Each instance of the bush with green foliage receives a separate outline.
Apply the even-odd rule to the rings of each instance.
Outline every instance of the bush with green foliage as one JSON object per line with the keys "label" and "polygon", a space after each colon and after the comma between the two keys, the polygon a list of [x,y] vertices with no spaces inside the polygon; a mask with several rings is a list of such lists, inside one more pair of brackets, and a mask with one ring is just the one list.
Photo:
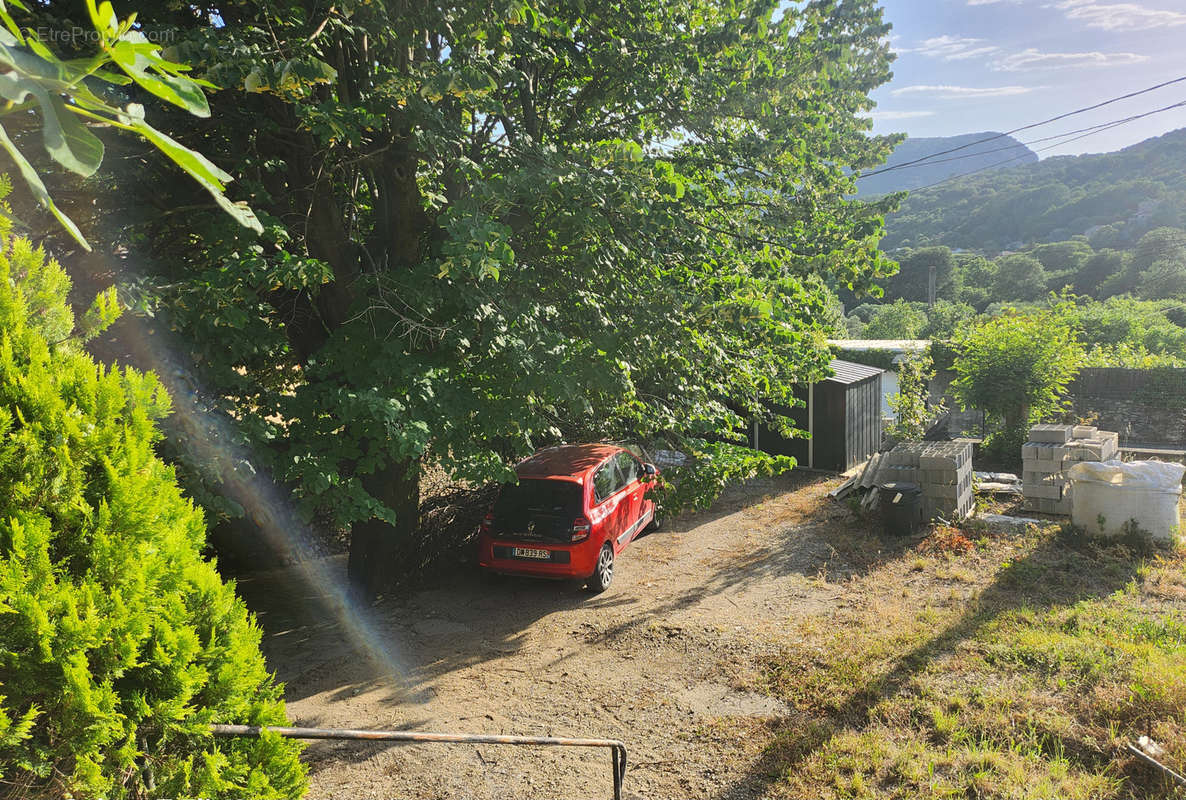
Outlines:
{"label": "bush with green foliage", "polygon": [[1103,352],[1125,347],[1133,352],[1145,351],[1153,355],[1181,356],[1186,353],[1186,328],[1170,319],[1181,307],[1181,303],[1173,301],[1142,301],[1125,296],[1109,298],[1102,302],[1086,297],[1064,296],[1052,297],[1053,309],[1079,332],[1080,338],[1088,348],[1102,348]]}
{"label": "bush with green foliage", "polygon": [[940,300],[926,310],[927,323],[921,333],[922,338],[941,340],[948,340],[954,337],[969,324],[977,316],[974,308],[966,303],[958,303],[945,300]]}
{"label": "bush with green foliage", "polygon": [[1096,345],[1087,350],[1083,363],[1084,367],[1126,368],[1133,369],[1181,368],[1186,366],[1186,357],[1182,354],[1154,353],[1141,346],[1136,346],[1126,343],[1115,345]]}
{"label": "bush with green foliage", "polygon": [[917,339],[929,323],[924,304],[910,302],[900,299],[888,304],[879,306],[863,331],[863,339]]}
{"label": "bush with green foliage", "polygon": [[261,632],[233,590],[201,555],[205,540],[204,516],[179,491],[172,471],[154,455],[155,420],[168,412],[169,399],[153,375],[98,365],[82,350],[82,340],[102,329],[119,313],[113,292],[105,293],[77,327],[65,297],[70,283],[62,268],[41,250],[4,232],[0,265],[0,796],[13,798],[300,797],[306,786],[297,743],[275,737],[216,741],[208,734],[208,723],[285,724],[283,697],[259,651]]}
{"label": "bush with green foliage", "polygon": [[1035,300],[1043,296],[1047,290],[1047,276],[1044,268],[1038,260],[1031,256],[1023,254],[1005,256],[998,260],[996,277],[993,288],[994,299],[1005,301],[1026,301]]}
{"label": "bush with green foliage", "polygon": [[664,515],[672,515],[687,511],[702,510],[709,507],[730,484],[735,484],[757,477],[768,477],[790,471],[796,464],[796,458],[785,456],[772,456],[732,443],[700,440],[692,443],[688,453],[689,459],[686,464],[665,468],[656,497]]}
{"label": "bush with green foliage", "polygon": [[959,340],[954,367],[957,377],[952,385],[956,398],[964,408],[982,410],[996,429],[986,442],[989,452],[1010,463],[1020,458],[1020,449],[1031,423],[1050,416],[1063,409],[1062,397],[1068,384],[1077,374],[1083,359],[1083,351],[1074,329],[1065,318],[1049,311],[1001,316],[984,321],[969,329]]}
{"label": "bush with green foliage", "polygon": [[933,359],[929,351],[911,353],[899,363],[897,371],[899,391],[888,398],[888,404],[896,416],[896,421],[887,428],[887,434],[900,441],[921,439],[924,435],[928,425],[936,415],[942,412],[942,406],[932,406],[930,402],[930,381],[935,375]]}

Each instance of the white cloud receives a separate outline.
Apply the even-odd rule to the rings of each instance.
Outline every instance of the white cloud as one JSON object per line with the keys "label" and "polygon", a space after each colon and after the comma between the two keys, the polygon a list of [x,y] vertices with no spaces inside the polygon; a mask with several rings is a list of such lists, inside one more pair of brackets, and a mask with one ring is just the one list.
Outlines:
{"label": "white cloud", "polygon": [[1013,86],[993,87],[967,87],[948,85],[913,85],[892,90],[891,94],[896,96],[911,94],[930,94],[942,99],[978,98],[1011,96],[1023,94],[1034,91],[1036,87]]}
{"label": "white cloud", "polygon": [[934,116],[936,112],[928,110],[918,110],[914,111],[873,111],[864,115],[874,120],[881,121],[888,121],[912,119]]}
{"label": "white cloud", "polygon": [[1089,27],[1112,31],[1136,31],[1162,27],[1174,27],[1186,25],[1186,13],[1175,11],[1154,9],[1133,3],[1100,3],[1093,0],[1061,0],[1053,4],[1055,8],[1064,11],[1068,19],[1080,21]]}
{"label": "white cloud", "polygon": [[982,45],[983,39],[961,37],[945,35],[924,40],[919,46],[912,48],[896,47],[895,50],[900,53],[914,53],[930,57],[940,58],[946,61],[963,60],[996,52],[999,48],[992,45]]}
{"label": "white cloud", "polygon": [[1073,53],[1044,53],[1033,48],[1005,56],[995,64],[995,68],[1004,71],[1022,71],[1026,70],[1069,67],[1117,66],[1140,63],[1148,60],[1148,56],[1135,53],[1122,52],[1106,53],[1097,51]]}

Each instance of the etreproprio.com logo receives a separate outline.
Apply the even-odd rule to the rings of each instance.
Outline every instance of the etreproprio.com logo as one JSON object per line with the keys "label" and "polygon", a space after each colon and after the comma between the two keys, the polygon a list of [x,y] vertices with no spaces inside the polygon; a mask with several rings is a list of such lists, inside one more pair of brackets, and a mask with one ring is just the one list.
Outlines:
{"label": "etreproprio.com logo", "polygon": [[[101,40],[101,34],[94,29],[78,26],[64,28],[42,27],[33,29],[37,38],[44,43],[62,43],[75,44],[92,43],[97,45]],[[147,40],[159,44],[169,44],[176,38],[176,31],[172,29],[154,29],[145,27],[137,29]]]}

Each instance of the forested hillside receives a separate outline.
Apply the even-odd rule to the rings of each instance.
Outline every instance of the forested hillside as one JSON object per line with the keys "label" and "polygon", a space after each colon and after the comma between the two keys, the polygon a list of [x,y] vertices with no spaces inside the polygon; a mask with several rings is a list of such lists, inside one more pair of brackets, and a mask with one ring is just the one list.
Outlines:
{"label": "forested hillside", "polygon": [[[1084,235],[1094,248],[1128,249],[1149,231],[1162,226],[1181,227],[1186,194],[1186,128],[1113,153],[1049,158],[1040,162],[973,174],[911,193],[898,211],[887,219],[888,234],[881,244],[886,251],[905,246],[941,245],[992,254],[1040,243],[1061,241]],[[965,159],[961,173],[975,168],[974,159]],[[885,178],[917,170],[910,168],[884,174]]]}
{"label": "forested hillside", "polygon": [[[993,132],[981,132],[948,137],[932,137],[908,138],[899,144],[883,166],[857,182],[860,196],[876,196],[904,190],[914,190],[972,170],[990,168],[1008,159],[1007,165],[1038,163],[1038,156],[1023,144],[1012,137]],[[927,157],[940,152],[948,153],[933,160]],[[911,164],[922,159],[926,159],[925,163]]]}

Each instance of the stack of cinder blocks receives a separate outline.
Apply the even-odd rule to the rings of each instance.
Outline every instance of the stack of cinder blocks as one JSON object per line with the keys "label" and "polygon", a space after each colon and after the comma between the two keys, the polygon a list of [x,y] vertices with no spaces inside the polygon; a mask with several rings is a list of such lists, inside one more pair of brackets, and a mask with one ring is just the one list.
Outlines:
{"label": "stack of cinder blocks", "polygon": [[878,484],[896,481],[916,483],[921,487],[924,518],[931,519],[938,517],[951,521],[966,519],[972,512],[974,507],[972,484],[972,446],[970,442],[908,442],[897,445],[887,456],[887,461],[878,474]]}
{"label": "stack of cinder blocks", "polygon": [[1083,461],[1105,461],[1119,457],[1118,433],[1098,430],[1095,426],[1044,424],[1031,427],[1029,441],[1022,447],[1024,509],[1048,514],[1071,515],[1070,485],[1064,473],[1075,463]]}

